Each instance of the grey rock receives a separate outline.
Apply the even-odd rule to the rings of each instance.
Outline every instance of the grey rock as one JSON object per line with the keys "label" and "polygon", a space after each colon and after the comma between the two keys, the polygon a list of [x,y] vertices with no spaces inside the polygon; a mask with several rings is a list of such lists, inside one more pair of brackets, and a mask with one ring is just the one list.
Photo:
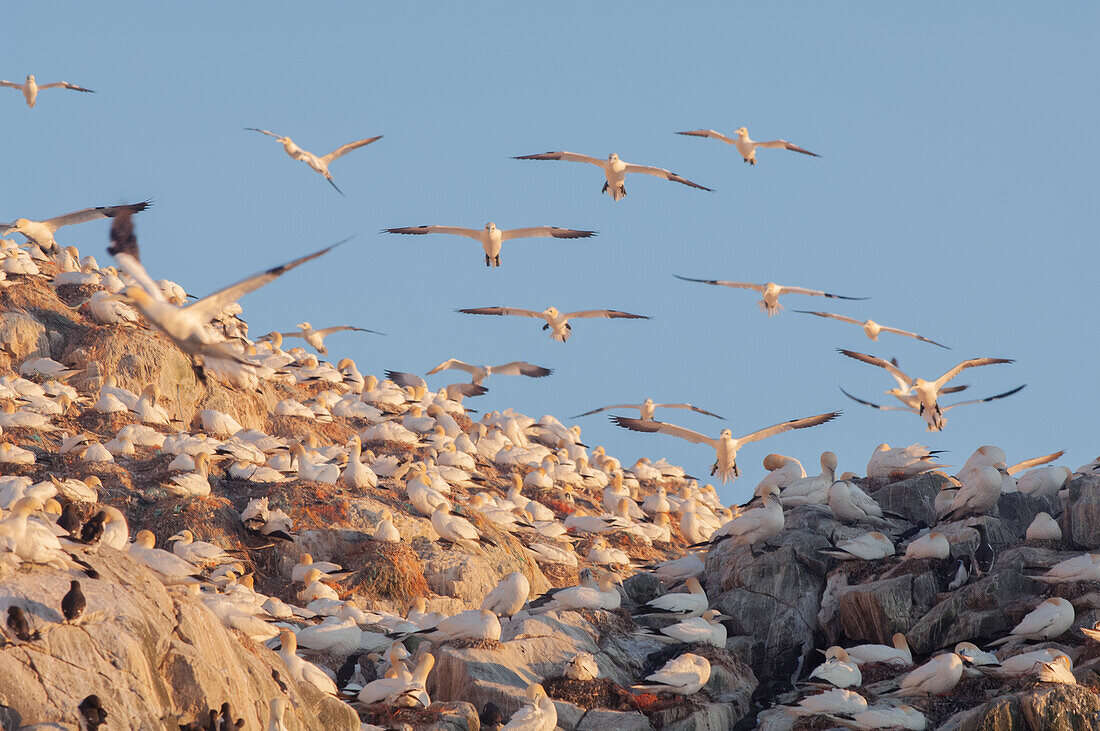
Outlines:
{"label": "grey rock", "polygon": [[924,654],[968,640],[977,643],[1006,634],[1015,625],[1005,608],[1035,593],[1035,583],[1016,571],[1004,569],[956,591],[934,606],[916,622],[906,635],[914,655]]}
{"label": "grey rock", "polygon": [[1063,522],[1063,538],[1077,549],[1094,549],[1100,547],[1100,476],[1080,476],[1069,482],[1067,506]]}
{"label": "grey rock", "polygon": [[907,631],[929,608],[936,593],[935,580],[928,572],[880,580],[841,589],[838,593],[840,623],[844,633],[850,640],[889,644],[894,633]]}
{"label": "grey rock", "polygon": [[934,505],[935,496],[939,493],[943,486],[949,484],[947,477],[940,472],[928,472],[906,480],[889,484],[869,493],[884,510],[901,515],[913,523],[922,523],[933,526],[936,520]]}
{"label": "grey rock", "polygon": [[28,359],[38,357],[47,357],[51,356],[50,343],[46,327],[35,318],[23,312],[6,311],[0,313],[0,345],[11,354],[16,370],[20,363]]}

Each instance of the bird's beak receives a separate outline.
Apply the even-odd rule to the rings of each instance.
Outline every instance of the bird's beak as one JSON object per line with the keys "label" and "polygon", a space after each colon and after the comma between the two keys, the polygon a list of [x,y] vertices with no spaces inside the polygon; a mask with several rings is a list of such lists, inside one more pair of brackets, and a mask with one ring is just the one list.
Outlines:
{"label": "bird's beak", "polygon": [[183,540],[183,536],[181,532],[180,534],[173,535],[173,536],[167,539],[167,543],[168,542],[179,540]]}

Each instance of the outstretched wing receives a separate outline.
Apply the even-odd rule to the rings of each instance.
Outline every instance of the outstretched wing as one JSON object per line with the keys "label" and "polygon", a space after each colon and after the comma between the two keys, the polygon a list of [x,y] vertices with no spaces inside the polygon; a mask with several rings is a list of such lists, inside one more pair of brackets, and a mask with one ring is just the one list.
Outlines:
{"label": "outstretched wing", "polygon": [[841,412],[837,411],[804,418],[792,420],[771,426],[742,437],[737,440],[739,444],[743,444],[758,441],[777,434],[796,429],[808,428],[826,423],[840,416]]}
{"label": "outstretched wing", "polygon": [[636,404],[615,404],[602,407],[576,415],[577,416],[569,417],[574,419],[590,415],[612,409],[621,408],[628,408],[641,409],[643,406]]}
{"label": "outstretched wing", "polygon": [[627,164],[625,168],[625,173],[638,173],[650,175],[663,178],[670,181],[680,183],[698,189],[706,191],[712,191],[712,189],[693,182],[683,177],[668,170],[650,166],[646,166],[631,164]]}
{"label": "outstretched wing", "polygon": [[518,316],[542,319],[543,317],[542,313],[534,311],[516,308],[504,307],[483,307],[479,308],[458,309],[457,312],[467,314],[489,315],[512,316]]}
{"label": "outstretched wing", "polygon": [[550,237],[562,239],[588,238],[596,235],[596,231],[576,230],[564,228],[546,226],[506,230],[502,232],[502,240],[507,241],[521,238],[544,237]]}
{"label": "outstretched wing", "polygon": [[700,129],[698,130],[677,132],[676,134],[717,139],[731,145],[735,144],[735,140],[714,130],[704,129]]}
{"label": "outstretched wing", "polygon": [[589,310],[563,313],[563,316],[569,319],[604,318],[619,319],[652,319],[647,316],[638,315],[615,310]]}
{"label": "outstretched wing", "polygon": [[943,374],[940,378],[935,381],[935,386],[937,390],[964,370],[969,368],[994,364],[1003,364],[1015,362],[1011,359],[989,358],[974,358],[962,362]]}
{"label": "outstretched wing", "polygon": [[409,227],[385,229],[385,232],[399,234],[422,235],[432,233],[439,233],[463,236],[475,239],[480,240],[480,231],[472,229],[466,228],[447,226],[418,226],[416,227]]}
{"label": "outstretched wing", "polygon": [[359,148],[367,145],[379,139],[381,139],[382,135],[359,140],[342,145],[321,158],[326,165],[352,151]]}
{"label": "outstretched wing", "polygon": [[1032,468],[1055,461],[1064,455],[1064,450],[1059,451],[1051,454],[1022,461],[1007,468],[1006,472],[1010,475],[1014,475],[1024,470],[1032,469]]}
{"label": "outstretched wing", "polygon": [[880,367],[886,370],[896,379],[901,383],[908,385],[912,384],[913,380],[904,373],[893,363],[884,359],[850,350],[842,349],[838,349],[839,352],[851,358],[873,365]]}
{"label": "outstretched wing", "polygon": [[745,282],[700,279],[684,277],[680,275],[673,275],[677,278],[682,280],[734,288],[747,289],[763,292],[765,285]]}
{"label": "outstretched wing", "polygon": [[155,301],[162,302],[167,301],[161,289],[148,273],[140,261],[140,254],[134,230],[130,211],[121,211],[115,216],[110,232],[111,244],[107,250],[127,273],[136,280],[139,284]]}
{"label": "outstretched wing", "polygon": [[399,386],[404,387],[426,387],[426,383],[424,379],[414,374],[389,370],[384,371],[385,376]]}
{"label": "outstretched wing", "polygon": [[90,93],[94,93],[93,90],[78,86],[69,82],[61,81],[63,82],[54,82],[47,84],[38,86],[39,90],[54,88],[63,88],[76,91]]}
{"label": "outstretched wing", "polygon": [[428,376],[449,369],[457,369],[462,370],[472,375],[477,371],[476,367],[459,360],[452,358],[438,365],[427,372]]}
{"label": "outstretched wing", "polygon": [[334,333],[344,331],[349,331],[368,332],[368,333],[384,335],[384,333],[362,328],[350,326],[335,326],[314,331],[323,338]]}
{"label": "outstretched wing", "polygon": [[153,203],[150,199],[139,203],[114,206],[105,206],[88,208],[52,218],[43,222],[53,232],[63,226],[76,224],[106,218],[113,218],[124,212],[132,214],[145,210]]}
{"label": "outstretched wing", "polygon": [[281,138],[282,136],[267,130],[258,128],[244,128],[248,131],[254,131],[276,138]]}
{"label": "outstretched wing", "polygon": [[817,311],[792,310],[795,312],[814,315],[820,317],[833,319],[862,326],[863,322],[853,318],[837,314]]}
{"label": "outstretched wing", "polygon": [[618,426],[634,431],[665,434],[677,437],[696,444],[706,444],[716,449],[719,441],[689,429],[672,424],[653,420],[646,420],[615,416],[611,416],[610,420]]}
{"label": "outstretched wing", "polygon": [[551,375],[553,371],[550,369],[534,365],[526,362],[516,361],[491,367],[494,374],[511,375],[521,375],[534,378],[539,378]]}
{"label": "outstretched wing", "polygon": [[906,331],[892,327],[880,325],[882,331],[901,335],[914,338],[918,340],[932,344],[946,349],[950,349],[949,347],[913,332]]}
{"label": "outstretched wing", "polygon": [[22,84],[17,83],[4,80],[0,82],[0,87],[6,87],[23,90],[21,89],[23,88]]}
{"label": "outstretched wing", "polygon": [[526,160],[551,160],[570,161],[587,163],[603,167],[605,161],[594,157],[579,154],[565,151],[556,151],[538,154],[514,157],[513,159]]}
{"label": "outstretched wing", "polygon": [[789,286],[781,286],[781,294],[788,293],[792,293],[848,300],[865,300],[870,298],[862,297],[856,297],[844,296],[823,291],[810,289],[801,287]]}
{"label": "outstretched wing", "polygon": [[898,406],[892,406],[880,405],[857,397],[844,390],[841,386],[840,390],[849,398],[859,403],[879,410],[893,411],[911,411],[916,413],[917,409],[912,409],[908,407]]}
{"label": "outstretched wing", "polygon": [[266,285],[288,271],[325,254],[334,248],[348,241],[351,237],[312,253],[256,274],[215,292],[189,305],[184,309],[193,313],[204,322],[208,322],[227,306],[246,294]]}
{"label": "outstretched wing", "polygon": [[[957,406],[988,402],[1010,396],[1018,392],[1024,388],[1026,384],[1020,386],[1009,391],[981,399],[977,399],[958,402],[948,405],[941,405],[942,411],[946,411]],[[1051,460],[1058,458],[1062,454],[1060,453],[1054,456],[1051,456]],[[1039,462],[1035,464],[1042,464],[1046,462]],[[1038,458],[1042,460],[1047,458]]]}
{"label": "outstretched wing", "polygon": [[671,408],[692,410],[692,411],[720,419],[724,419],[725,418],[716,414],[687,403],[678,403],[674,404],[655,404],[654,406],[658,408]]}
{"label": "outstretched wing", "polygon": [[797,146],[785,140],[780,139],[770,141],[758,142],[754,143],[757,147],[785,149],[803,154],[818,157],[822,156],[818,154]]}

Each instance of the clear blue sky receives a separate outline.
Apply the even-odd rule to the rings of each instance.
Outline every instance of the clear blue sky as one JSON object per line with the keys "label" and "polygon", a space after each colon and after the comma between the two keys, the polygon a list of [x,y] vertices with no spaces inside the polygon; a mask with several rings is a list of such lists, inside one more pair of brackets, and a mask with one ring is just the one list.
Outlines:
{"label": "clear blue sky", "polygon": [[[397,369],[422,373],[448,357],[492,364],[520,358],[556,369],[549,379],[496,378],[474,407],[566,416],[609,403],[639,399],[686,400],[725,415],[736,434],[783,420],[843,408],[839,421],[744,448],[742,478],[721,494],[740,501],[761,476],[760,460],[771,450],[796,455],[814,472],[821,449],[837,451],[841,470],[862,471],[875,444],[920,442],[947,450],[956,465],[980,444],[996,443],[1016,460],[1066,447],[1071,468],[1097,456],[1096,185],[1100,6],[1021,3],[708,3],[556,3],[552,4],[200,3],[19,3],[6,9],[0,79],[69,80],[99,93],[45,91],[32,111],[13,90],[0,89],[4,152],[0,220],[47,217],[82,207],[156,198],[137,223],[147,268],[199,294],[354,233],[355,241],[242,301],[254,336],[307,319],[316,325],[353,324],[390,333],[333,335],[331,355],[354,357],[366,373]],[[893,383],[885,373],[835,354],[836,346],[897,358],[912,374],[934,377],[966,356],[1013,357],[1017,364],[971,370],[958,379],[980,397],[1028,383],[1012,400],[950,411],[943,434],[926,434],[917,416],[873,411],[846,400],[836,386],[876,399]],[[547,225],[597,229],[599,238],[576,241],[533,240],[505,245],[502,268],[487,271],[477,244],[460,238],[380,236],[381,228],[425,224],[481,227],[489,219],[504,227]],[[628,180],[628,198],[616,204],[600,193],[600,171],[574,163],[513,161],[509,157],[560,149],[666,167],[717,191],[709,194],[649,177]],[[664,455],[704,477],[714,455],[671,437],[623,432],[599,415],[581,420],[588,445],[604,444],[625,462]],[[616,308],[653,316],[653,321],[581,321],[568,344],[552,343],[533,320],[460,316],[454,309],[499,304],[534,309]],[[754,293],[680,282],[671,275],[788,283],[870,298],[866,303],[786,297],[788,311],[770,320],[756,310]],[[242,130],[254,126],[282,132],[320,155],[349,140],[380,134],[385,138],[332,165],[345,199],[270,139]],[[672,134],[701,127],[730,132],[743,124],[757,140],[783,137],[823,155],[821,159],[764,149],[753,169],[722,143]],[[950,351],[887,334],[873,344],[855,327],[792,313],[792,307],[830,310],[918,331],[953,347]],[[61,240],[106,260],[106,225],[65,229]],[[669,420],[716,434],[725,425],[703,416],[671,411]]]}

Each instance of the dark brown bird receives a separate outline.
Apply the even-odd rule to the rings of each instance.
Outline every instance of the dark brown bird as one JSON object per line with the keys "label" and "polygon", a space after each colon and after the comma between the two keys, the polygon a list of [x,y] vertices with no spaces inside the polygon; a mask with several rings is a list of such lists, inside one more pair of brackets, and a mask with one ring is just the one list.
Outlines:
{"label": "dark brown bird", "polygon": [[106,723],[107,713],[103,708],[100,700],[97,695],[92,694],[85,698],[78,706],[78,708],[85,723],[84,727],[91,731],[97,731],[100,727]]}
{"label": "dark brown bird", "polygon": [[66,621],[71,623],[81,616],[84,612],[86,608],[86,599],[82,592],[80,584],[78,580],[72,580],[69,592],[63,598],[61,603],[63,615]]}
{"label": "dark brown bird", "polygon": [[40,635],[37,631],[31,632],[29,621],[26,614],[22,608],[18,606],[13,605],[8,608],[7,619],[7,625],[16,638],[24,642],[29,642],[38,639]]}
{"label": "dark brown bird", "polygon": [[64,506],[61,516],[58,518],[57,525],[67,531],[70,536],[75,534],[81,527],[81,522],[80,515],[75,503],[71,502]]}
{"label": "dark brown bird", "polygon": [[104,529],[105,521],[107,516],[105,512],[99,511],[83,525],[80,534],[80,542],[90,545],[97,543],[102,536]]}

